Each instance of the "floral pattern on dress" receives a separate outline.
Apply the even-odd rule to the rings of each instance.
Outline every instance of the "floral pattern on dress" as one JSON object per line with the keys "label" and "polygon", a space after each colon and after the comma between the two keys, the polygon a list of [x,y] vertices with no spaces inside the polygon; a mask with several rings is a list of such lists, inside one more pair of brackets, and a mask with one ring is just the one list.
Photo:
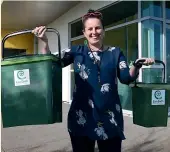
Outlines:
{"label": "floral pattern on dress", "polygon": [[110,84],[108,83],[106,83],[101,86],[101,91],[103,94],[107,92],[109,92],[110,86]]}
{"label": "floral pattern on dress", "polygon": [[85,115],[82,110],[77,110],[76,113],[78,118],[77,122],[80,126],[81,124],[83,127],[86,122],[86,120],[84,116],[83,117],[83,113]]}
{"label": "floral pattern on dress", "polygon": [[88,102],[91,108],[94,108],[94,104],[92,100],[90,99],[89,98]]}
{"label": "floral pattern on dress", "polygon": [[118,104],[114,105],[116,106],[116,110],[120,113],[120,109],[121,111],[120,106],[119,104]]}
{"label": "floral pattern on dress", "polygon": [[108,110],[107,113],[108,113],[110,118],[110,122],[116,126],[117,126],[117,122],[116,122],[114,113],[112,111]]}
{"label": "floral pattern on dress", "polygon": [[107,140],[108,139],[108,135],[106,134],[104,129],[102,125],[102,123],[98,122],[97,126],[99,126],[93,130],[96,132],[97,136],[98,136],[103,140]]}
{"label": "floral pattern on dress", "polygon": [[83,63],[82,65],[79,63],[77,63],[79,73],[80,77],[84,80],[88,79],[88,77],[90,74],[90,69],[88,69]]}
{"label": "floral pattern on dress", "polygon": [[115,47],[111,47],[107,50],[111,52],[115,49],[117,49]]}

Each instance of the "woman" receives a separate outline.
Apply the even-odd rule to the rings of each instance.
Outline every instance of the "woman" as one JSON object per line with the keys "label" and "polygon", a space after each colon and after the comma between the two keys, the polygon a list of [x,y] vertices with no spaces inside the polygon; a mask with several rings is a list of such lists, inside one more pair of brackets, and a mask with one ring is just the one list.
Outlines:
{"label": "woman", "polygon": [[[75,87],[73,95],[73,99],[71,105],[68,115],[68,129],[70,136],[72,144],[73,152],[94,152],[95,142],[97,140],[98,147],[100,152],[121,152],[121,142],[125,139],[124,132],[122,109],[119,98],[117,88],[117,79],[118,77],[121,83],[128,84],[133,81],[137,78],[138,72],[141,66],[134,63],[134,65],[130,70],[126,62],[126,58],[118,47],[109,47],[103,46],[104,30],[102,22],[102,13],[91,10],[86,14],[82,17],[83,29],[83,33],[88,42],[88,45],[83,45],[73,46],[69,49],[66,49],[64,56],[62,60],[64,67],[68,65],[73,63],[74,67],[75,77]],[[43,41],[44,47],[41,53],[50,53],[48,45],[48,41],[45,35],[46,28],[43,26],[34,29],[33,33]],[[145,64],[149,65],[154,63],[154,59],[146,58]]]}

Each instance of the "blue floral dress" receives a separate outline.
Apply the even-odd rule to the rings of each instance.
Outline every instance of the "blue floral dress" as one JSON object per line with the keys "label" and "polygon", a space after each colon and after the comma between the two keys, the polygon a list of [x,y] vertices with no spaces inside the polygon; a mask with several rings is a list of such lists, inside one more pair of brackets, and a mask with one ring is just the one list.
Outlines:
{"label": "blue floral dress", "polygon": [[72,134],[78,136],[87,136],[94,140],[105,140],[111,138],[115,136],[119,136],[123,140],[125,139],[123,118],[122,109],[118,95],[117,82],[118,77],[121,83],[128,84],[136,79],[136,77],[131,77],[129,73],[129,68],[125,57],[121,51],[118,47],[106,47],[101,51],[91,51],[88,46],[80,45],[77,46],[73,46],[69,49],[64,50],[64,54],[62,60],[64,67],[72,63],[74,68],[75,85],[73,95],[73,99],[69,110],[68,117],[68,131]]}

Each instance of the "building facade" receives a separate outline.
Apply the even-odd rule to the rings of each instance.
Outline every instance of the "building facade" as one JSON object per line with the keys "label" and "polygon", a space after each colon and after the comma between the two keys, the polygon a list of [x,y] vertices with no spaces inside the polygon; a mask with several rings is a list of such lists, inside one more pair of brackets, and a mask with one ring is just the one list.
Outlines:
{"label": "building facade", "polygon": [[[66,48],[71,45],[84,44],[85,40],[82,31],[81,16],[87,12],[89,8],[93,9],[98,10],[103,13],[105,33],[104,45],[108,45],[117,46],[121,48],[127,58],[129,65],[138,58],[147,57],[151,57],[164,62],[166,66],[165,69],[165,82],[170,84],[170,2],[166,1],[133,1],[129,2],[129,1],[96,2],[92,2],[83,2],[79,4],[75,7],[70,10],[58,19],[49,25],[47,26],[56,28],[60,32],[61,38],[61,43],[62,49]],[[155,83],[161,83],[163,79],[163,66],[160,64],[156,64],[146,67],[144,66],[140,71],[138,82]],[[71,65],[63,69],[63,101],[72,102],[72,94],[74,86],[74,71],[72,65]],[[50,48],[52,52],[56,52],[56,43],[54,43],[54,36],[49,35],[50,43]],[[131,111],[131,103],[123,103],[123,108],[126,110]]]}
{"label": "building facade", "polygon": [[[147,57],[151,57],[164,62],[166,66],[165,69],[165,82],[170,83],[170,1],[120,1],[114,0],[116,1],[86,1],[78,3],[75,7],[73,7],[46,27],[51,27],[56,29],[59,31],[61,40],[61,48],[64,49],[69,47],[72,45],[83,44],[85,43],[85,39],[83,35],[82,29],[81,17],[86,14],[89,9],[99,10],[103,15],[103,21],[105,32],[104,44],[107,45],[120,47],[127,58],[129,65],[138,58]],[[12,38],[7,41],[6,46],[7,48],[5,52],[8,52],[6,56],[10,55],[12,51],[16,54],[16,50],[19,53],[31,54],[36,53],[37,50],[41,50],[41,41],[39,41],[32,35],[24,35],[16,38]],[[150,83],[161,83],[164,77],[162,73],[163,73],[163,66],[160,64],[154,64],[154,65],[146,67],[144,65],[140,71],[139,77],[137,81],[141,82]],[[62,96],[64,101],[71,103],[72,99],[72,94],[74,86],[74,71],[72,65],[63,68],[62,76]],[[57,41],[55,33],[47,33],[50,49],[52,53],[58,52]],[[126,102],[122,103],[123,109],[127,110],[131,110],[132,106],[128,99]],[[1,38],[7,33],[12,31],[2,30]],[[121,92],[123,88],[127,89],[127,86],[122,86],[120,90]],[[16,48],[21,48],[17,50],[15,48],[11,50],[11,47]]]}

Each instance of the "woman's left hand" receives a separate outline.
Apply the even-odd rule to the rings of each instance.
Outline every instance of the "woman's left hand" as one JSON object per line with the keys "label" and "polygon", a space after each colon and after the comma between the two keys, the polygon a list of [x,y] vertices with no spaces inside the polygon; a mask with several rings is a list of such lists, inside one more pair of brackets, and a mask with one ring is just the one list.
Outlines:
{"label": "woman's left hand", "polygon": [[[148,66],[154,64],[155,62],[156,61],[152,58],[141,58],[137,59],[133,65],[135,65],[133,66],[137,68],[132,68],[134,67],[130,68],[130,74],[133,78],[136,74],[137,72],[138,74],[140,67],[141,69],[142,65]],[[142,63],[143,64],[137,62],[141,60],[142,59],[146,61]],[[136,70],[138,71],[135,71]]]}
{"label": "woman's left hand", "polygon": [[148,66],[154,64],[155,62],[156,61],[152,58],[145,58],[145,62],[142,64]]}
{"label": "woman's left hand", "polygon": [[139,58],[141,59],[137,59],[136,62],[137,64],[138,60],[144,59],[146,61],[142,63],[142,64],[146,66],[147,66],[151,65],[155,63],[155,60],[152,58]]}

